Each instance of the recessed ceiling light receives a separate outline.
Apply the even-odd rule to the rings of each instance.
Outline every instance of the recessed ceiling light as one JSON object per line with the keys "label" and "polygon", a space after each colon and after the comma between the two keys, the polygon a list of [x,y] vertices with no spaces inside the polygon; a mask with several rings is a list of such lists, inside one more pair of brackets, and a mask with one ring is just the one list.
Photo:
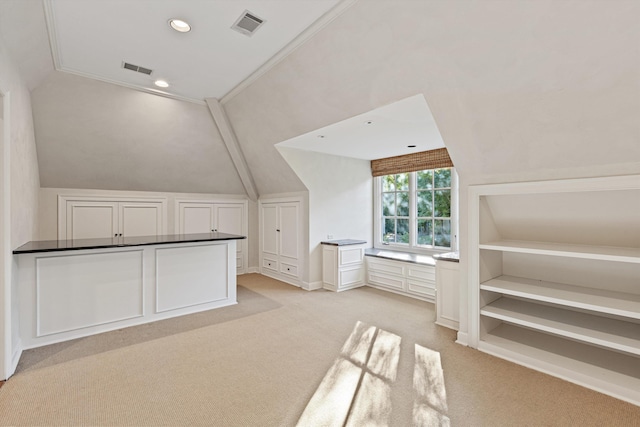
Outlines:
{"label": "recessed ceiling light", "polygon": [[369,125],[373,124],[373,121],[372,120],[368,120],[364,122],[365,124]]}
{"label": "recessed ceiling light", "polygon": [[323,135],[317,135],[317,139],[318,138],[322,139],[326,137]]}
{"label": "recessed ceiling light", "polygon": [[168,21],[170,26],[175,30],[179,32],[185,33],[190,31],[191,27],[186,21],[178,19],[171,19]]}
{"label": "recessed ceiling light", "polygon": [[169,86],[168,82],[167,82],[163,80],[157,80],[153,83],[157,86],[163,88],[167,88]]}

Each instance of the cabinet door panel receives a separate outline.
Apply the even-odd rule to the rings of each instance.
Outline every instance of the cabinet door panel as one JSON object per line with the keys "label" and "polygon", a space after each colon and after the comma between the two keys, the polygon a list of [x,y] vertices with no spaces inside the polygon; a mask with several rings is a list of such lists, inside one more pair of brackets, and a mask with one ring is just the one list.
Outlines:
{"label": "cabinet door panel", "polygon": [[265,204],[262,208],[262,252],[269,254],[277,258],[278,254],[278,230],[277,213],[278,209],[276,205],[269,205]]}
{"label": "cabinet door panel", "polygon": [[120,203],[119,217],[120,219],[120,225],[119,229],[124,237],[145,236],[156,236],[162,234],[162,213],[161,204],[157,203]]}
{"label": "cabinet door panel", "polygon": [[210,233],[214,228],[213,224],[214,212],[214,204],[199,204],[192,203],[180,206],[180,216],[181,216],[179,233],[182,234],[205,233]]}
{"label": "cabinet door panel", "polygon": [[225,204],[215,206],[216,221],[215,222],[217,231],[220,232],[239,235],[243,235],[243,205]]}
{"label": "cabinet door panel", "polygon": [[280,205],[280,222],[279,226],[280,232],[280,256],[296,259],[298,258],[298,211],[299,207],[297,203],[289,203]]}
{"label": "cabinet door panel", "polygon": [[67,224],[66,231],[66,239],[108,238],[113,238],[118,232],[118,204],[114,202],[98,202],[68,201],[66,215]]}

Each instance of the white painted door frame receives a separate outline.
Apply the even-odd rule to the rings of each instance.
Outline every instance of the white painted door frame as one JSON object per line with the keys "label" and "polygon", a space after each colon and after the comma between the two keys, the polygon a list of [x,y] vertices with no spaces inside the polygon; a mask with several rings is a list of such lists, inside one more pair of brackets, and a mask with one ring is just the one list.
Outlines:
{"label": "white painted door frame", "polygon": [[11,302],[12,298],[11,293],[12,261],[11,244],[10,173],[10,104],[9,93],[0,88],[0,99],[3,103],[2,116],[3,124],[0,139],[0,267],[0,374],[0,380],[5,380],[13,373],[12,362],[12,347]]}

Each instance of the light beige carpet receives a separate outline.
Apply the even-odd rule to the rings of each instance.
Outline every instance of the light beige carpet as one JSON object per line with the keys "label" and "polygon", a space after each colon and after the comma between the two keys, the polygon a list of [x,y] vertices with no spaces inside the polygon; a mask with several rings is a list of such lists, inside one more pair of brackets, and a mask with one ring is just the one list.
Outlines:
{"label": "light beige carpet", "polygon": [[17,373],[0,388],[0,425],[100,425],[171,426],[194,425],[219,426],[284,426],[326,424],[411,426],[415,424],[465,426],[640,426],[640,408],[604,395],[453,343],[456,333],[434,324],[434,305],[370,288],[361,288],[337,294],[324,291],[308,292],[256,274],[239,276],[238,305],[27,351],[23,354]]}

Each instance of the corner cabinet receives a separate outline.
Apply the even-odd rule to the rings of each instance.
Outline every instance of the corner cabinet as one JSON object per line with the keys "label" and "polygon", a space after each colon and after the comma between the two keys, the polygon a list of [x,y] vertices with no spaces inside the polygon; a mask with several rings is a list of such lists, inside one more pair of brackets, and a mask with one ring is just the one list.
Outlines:
{"label": "corner cabinet", "polygon": [[[175,212],[175,229],[177,234],[185,234],[219,232],[248,236],[248,204],[247,200],[176,199]],[[243,274],[247,272],[248,260],[248,238],[236,241],[236,266],[237,274]]]}
{"label": "corner cabinet", "polygon": [[302,220],[301,199],[269,199],[261,200],[259,209],[260,213],[260,273],[296,286],[301,286],[301,271],[300,258],[302,246],[301,242],[302,232]]}
{"label": "corner cabinet", "polygon": [[469,293],[470,299],[469,345],[485,352],[573,382],[640,406],[640,175],[602,178],[479,186],[469,187],[470,231]]}

